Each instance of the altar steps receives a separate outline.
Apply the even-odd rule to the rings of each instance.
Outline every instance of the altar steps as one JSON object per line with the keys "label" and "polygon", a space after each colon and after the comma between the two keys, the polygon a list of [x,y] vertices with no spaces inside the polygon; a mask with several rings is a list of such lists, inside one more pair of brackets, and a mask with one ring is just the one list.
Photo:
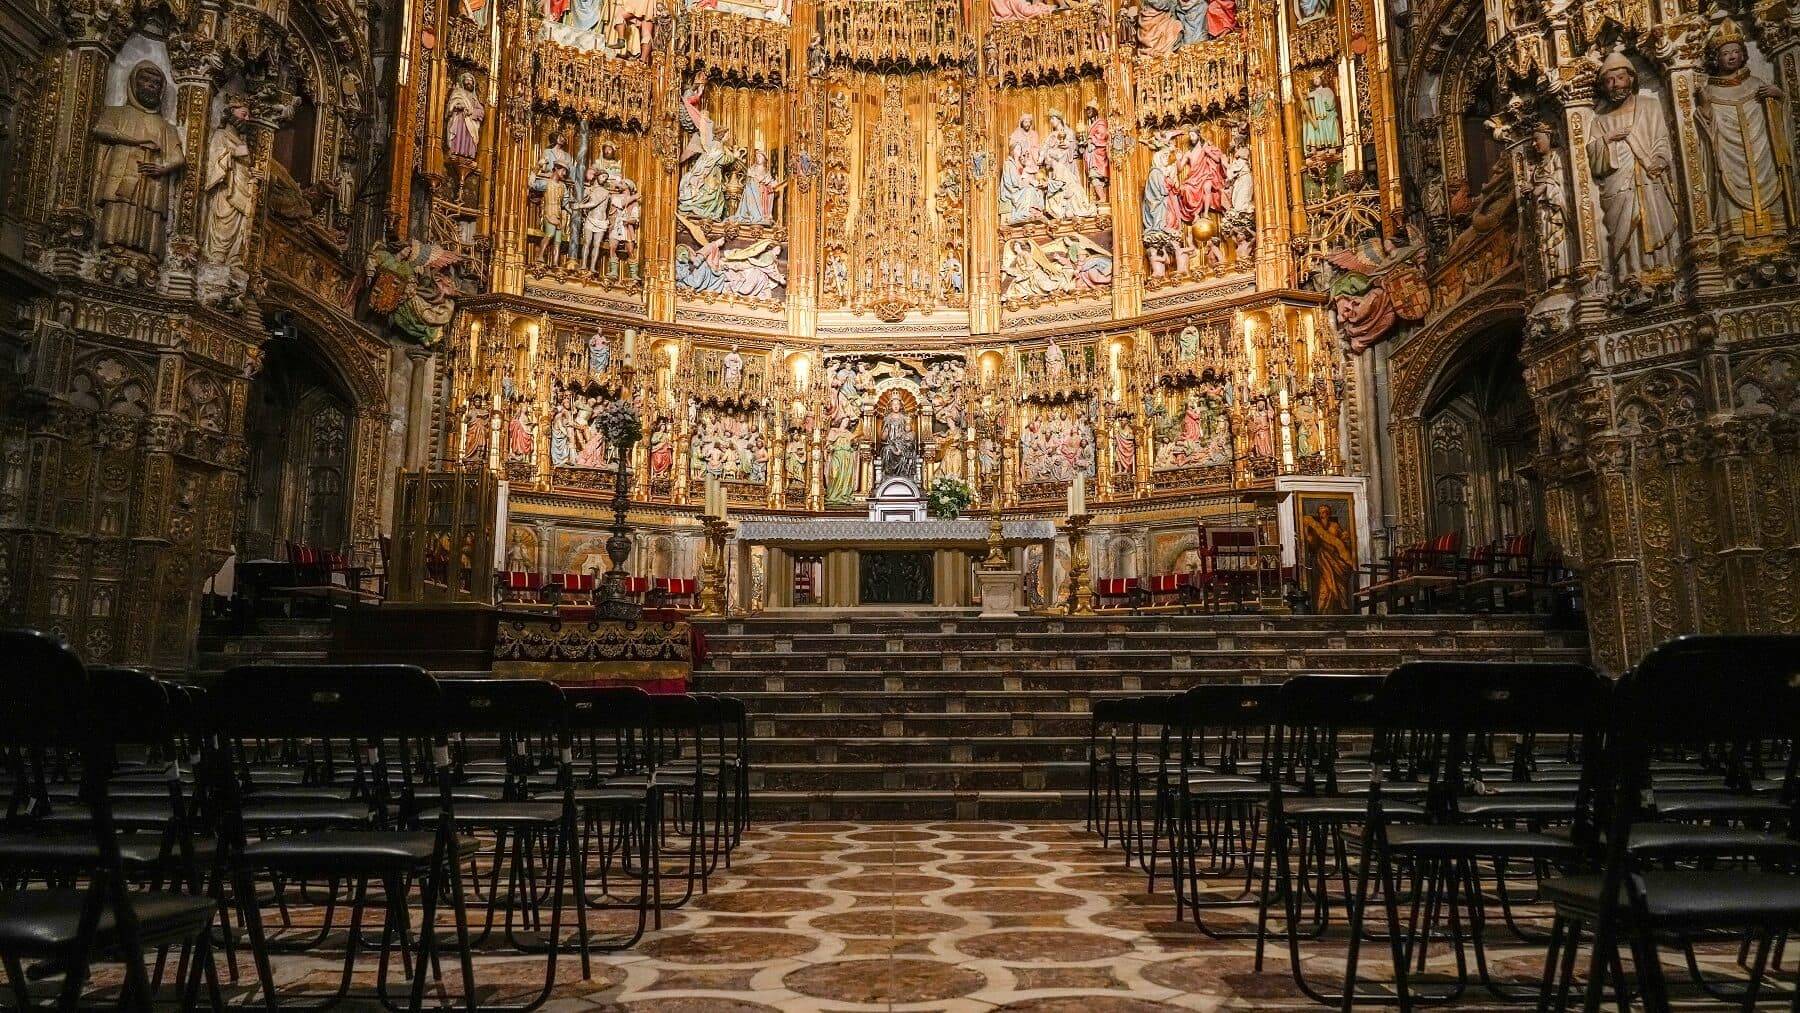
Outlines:
{"label": "altar steps", "polygon": [[980,819],[1079,818],[1085,809],[1089,715],[1094,697],[1180,690],[1199,683],[1280,681],[1302,671],[1382,672],[1405,660],[1434,658],[1563,661],[1586,660],[1585,638],[1579,631],[1546,632],[1539,616],[1106,616],[1090,619],[864,618],[757,617],[704,624],[713,657],[695,676],[695,689],[742,698],[750,714],[753,806],[761,819]]}

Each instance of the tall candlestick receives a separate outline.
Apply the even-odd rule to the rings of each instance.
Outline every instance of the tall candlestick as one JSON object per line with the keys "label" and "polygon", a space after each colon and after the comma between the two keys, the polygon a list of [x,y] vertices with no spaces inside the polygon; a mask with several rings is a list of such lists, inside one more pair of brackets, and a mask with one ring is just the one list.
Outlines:
{"label": "tall candlestick", "polygon": [[1077,473],[1069,489],[1067,503],[1067,511],[1070,516],[1085,514],[1085,473]]}
{"label": "tall candlestick", "polygon": [[709,476],[705,480],[703,500],[703,513],[709,516],[717,516],[717,503],[719,488],[718,481],[715,477]]}
{"label": "tall candlestick", "polygon": [[718,495],[718,502],[716,514],[723,522],[728,514],[728,498],[727,491],[720,485]]}

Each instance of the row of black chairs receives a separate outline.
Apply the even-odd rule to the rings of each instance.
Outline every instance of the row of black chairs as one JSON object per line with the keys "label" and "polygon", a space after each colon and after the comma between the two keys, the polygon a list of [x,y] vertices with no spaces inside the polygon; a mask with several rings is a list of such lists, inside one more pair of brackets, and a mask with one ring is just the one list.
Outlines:
{"label": "row of black chairs", "polygon": [[[94,961],[122,961],[121,1005],[146,1009],[171,969],[183,1008],[223,1002],[215,953],[236,980],[240,945],[249,950],[265,1005],[329,1005],[350,994],[360,950],[376,954],[374,996],[387,1008],[533,1009],[550,997],[564,951],[576,948],[586,978],[592,954],[630,947],[668,911],[700,893],[748,828],[747,720],[739,700],[557,685],[537,680],[435,679],[412,665],[270,665],[236,668],[204,691],[124,669],[89,668],[49,635],[0,630],[0,752],[11,776],[11,793],[0,835],[0,953],[16,1004],[30,1005],[35,983],[60,977],[57,1004],[72,1009],[83,1003]],[[299,994],[277,986],[270,955],[310,951],[341,939],[344,961],[334,991]],[[525,996],[505,997],[477,980],[472,957],[480,947],[545,956],[543,984]],[[297,906],[311,908],[317,922],[294,918]]]}
{"label": "row of black chairs", "polygon": [[[1660,646],[1615,684],[1580,665],[1435,662],[1404,663],[1384,676],[1308,674],[1277,685],[1198,686],[1180,694],[1096,701],[1089,750],[1089,824],[1156,888],[1169,882],[1177,913],[1210,938],[1253,939],[1259,972],[1268,946],[1285,943],[1296,987],[1321,1004],[1414,1006],[1473,999],[1564,1010],[1573,999],[1583,952],[1582,1007],[1667,1009],[1673,998],[1708,995],[1749,1008],[1760,999],[1800,1008],[1800,990],[1771,983],[1789,931],[1800,924],[1800,798],[1794,742],[1800,735],[1800,636],[1683,637]],[[1501,936],[1544,953],[1540,975],[1501,975],[1490,960],[1490,944]],[[1742,973],[1725,980],[1703,968],[1703,948],[1732,952]],[[1342,958],[1342,980],[1324,983],[1306,972],[1320,954]],[[1686,971],[1672,986],[1664,957],[1672,952]]]}

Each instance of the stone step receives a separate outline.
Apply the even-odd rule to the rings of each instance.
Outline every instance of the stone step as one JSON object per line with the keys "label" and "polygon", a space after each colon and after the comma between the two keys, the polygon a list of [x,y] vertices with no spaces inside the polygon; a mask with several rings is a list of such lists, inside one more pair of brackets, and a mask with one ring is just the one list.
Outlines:
{"label": "stone step", "polygon": [[763,822],[847,820],[868,821],[900,820],[911,821],[1001,821],[1081,819],[1086,810],[1086,790],[1040,791],[846,791],[822,792],[765,791],[752,794],[752,817]]}
{"label": "stone step", "polygon": [[882,790],[958,791],[1085,790],[1088,767],[1085,761],[1006,763],[840,763],[827,767],[814,763],[753,765],[752,791],[859,791]]}
{"label": "stone step", "polygon": [[746,692],[733,694],[754,714],[805,715],[809,714],[892,715],[930,713],[1086,712],[1088,701],[1085,696],[1046,690],[950,690],[924,691],[908,689],[892,691],[878,689],[814,694],[783,692]]}
{"label": "stone step", "polygon": [[1030,737],[1003,735],[920,736],[916,737],[761,736],[752,740],[749,748],[753,769],[760,764],[809,764],[831,767],[841,764],[899,765],[909,763],[938,764],[1041,764],[1085,761],[1088,745],[1085,729],[1078,735],[1042,735]]}
{"label": "stone step", "polygon": [[750,722],[754,736],[811,737],[834,735],[865,737],[907,738],[918,736],[962,737],[967,736],[1013,736],[1020,737],[1085,735],[1090,721],[1086,713],[1058,713],[1024,712],[985,714],[943,712],[939,713],[877,714],[751,714]]}

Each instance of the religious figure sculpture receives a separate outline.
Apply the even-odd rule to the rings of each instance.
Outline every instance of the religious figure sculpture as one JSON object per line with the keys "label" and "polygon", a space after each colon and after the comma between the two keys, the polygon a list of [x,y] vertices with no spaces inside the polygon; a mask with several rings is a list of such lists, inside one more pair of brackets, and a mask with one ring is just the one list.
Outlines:
{"label": "religious figure sculpture", "polygon": [[186,165],[178,132],[160,111],[167,82],[159,65],[146,59],[136,64],[127,79],[124,104],[103,108],[92,132],[100,148],[98,174],[95,184],[97,209],[96,236],[101,249],[116,248],[153,257],[162,253],[172,180]]}
{"label": "religious figure sculpture", "polygon": [[1181,361],[1191,361],[1199,358],[1200,344],[1200,335],[1198,327],[1190,324],[1186,326],[1179,332],[1177,341],[1178,349],[1178,356]]}
{"label": "religious figure sculpture", "polygon": [[610,228],[611,201],[608,186],[610,179],[598,166],[592,166],[586,171],[581,196],[571,204],[571,212],[580,236],[577,261],[584,270],[595,271]]}
{"label": "religious figure sculpture", "polygon": [[1567,210],[1564,162],[1548,131],[1540,129],[1533,134],[1532,149],[1537,157],[1532,165],[1530,178],[1531,198],[1536,214],[1538,244],[1542,251],[1546,277],[1553,282],[1569,273]]}
{"label": "religious figure sculpture", "polygon": [[610,223],[606,241],[610,257],[609,274],[614,277],[628,276],[637,277],[636,252],[638,229],[641,218],[641,195],[635,182],[627,177],[615,172],[609,181]]}
{"label": "religious figure sculpture", "polygon": [[1040,138],[1030,114],[1022,115],[1017,126],[1009,135],[1007,156],[1002,169],[999,200],[1002,224],[1017,225],[1043,219],[1047,215],[1046,194],[1038,181],[1042,156]]}
{"label": "religious figure sculpture", "polygon": [[1121,414],[1114,418],[1113,433],[1113,451],[1114,471],[1121,475],[1135,475],[1137,468],[1137,448],[1136,435],[1130,414]]}
{"label": "religious figure sculpture", "polygon": [[541,234],[539,260],[546,268],[554,268],[560,264],[569,233],[572,216],[573,200],[570,184],[570,173],[567,165],[557,162],[552,165],[548,175],[534,182],[541,200],[540,223]]}
{"label": "religious figure sculpture", "polygon": [[611,344],[605,335],[603,331],[597,330],[590,338],[588,343],[589,357],[589,371],[592,375],[599,376],[607,372],[610,367],[612,357]]}
{"label": "religious figure sculpture", "polygon": [[465,71],[460,74],[451,88],[446,100],[445,143],[447,152],[454,157],[472,160],[477,157],[482,125],[486,112],[485,105],[478,96],[474,79],[471,73]]}
{"label": "religious figure sculpture", "polygon": [[829,505],[843,505],[851,502],[854,496],[856,475],[853,420],[848,418],[837,421],[829,437],[826,473],[825,502]]}
{"label": "religious figure sculpture", "polygon": [[1059,383],[1065,379],[1066,373],[1066,357],[1060,346],[1055,340],[1051,339],[1045,347],[1044,355],[1046,379],[1052,383]]}
{"label": "religious figure sculpture", "polygon": [[894,406],[883,419],[881,429],[881,449],[879,459],[883,478],[898,477],[918,478],[919,454],[912,421],[900,408]]}
{"label": "religious figure sculpture", "polygon": [[1638,88],[1638,69],[1623,52],[1613,51],[1602,64],[1599,85],[1608,106],[1595,115],[1587,150],[1591,172],[1597,184],[1615,284],[1626,289],[1652,288],[1673,281],[1677,264],[1679,226],[1673,198],[1674,180],[1668,124],[1655,96]]}
{"label": "religious figure sculpture", "polygon": [[744,360],[739,350],[739,346],[734,344],[723,358],[721,365],[721,384],[728,389],[735,389],[742,386],[744,375]]}
{"label": "religious figure sculpture", "polygon": [[939,277],[947,293],[962,295],[965,286],[963,265],[959,257],[952,251],[946,250],[938,268]]}
{"label": "religious figure sculpture", "polygon": [[733,221],[753,225],[767,225],[772,223],[777,183],[770,169],[768,152],[760,147],[755,150],[743,175],[743,189]]}
{"label": "religious figure sculpture", "polygon": [[375,247],[371,252],[366,267],[369,306],[374,312],[385,316],[389,325],[402,336],[424,346],[434,345],[455,312],[456,283],[447,270],[459,261],[454,251],[413,240]]}
{"label": "religious figure sculpture", "polygon": [[730,136],[729,128],[723,127],[702,142],[702,148],[682,175],[678,185],[677,212],[706,221],[721,221],[725,216],[725,170],[742,161],[741,153],[726,146]]}
{"label": "religious figure sculpture", "polygon": [[1110,179],[1110,155],[1111,131],[1108,121],[1095,102],[1090,101],[1084,105],[1083,115],[1086,132],[1081,144],[1081,151],[1089,182],[1093,189],[1096,202],[1101,205],[1107,205]]}
{"label": "religious figure sculpture", "polygon": [[1183,43],[1183,22],[1177,14],[1177,0],[1143,0],[1137,19],[1137,38],[1140,51],[1145,56],[1154,57],[1171,53]]}
{"label": "religious figure sculpture", "polygon": [[1051,219],[1058,220],[1090,217],[1096,213],[1096,208],[1086,189],[1084,168],[1079,161],[1077,136],[1059,111],[1048,113],[1049,129],[1042,147],[1042,163],[1048,174],[1046,189],[1045,211]]}
{"label": "religious figure sculpture", "polygon": [[202,233],[201,256],[204,261],[228,271],[242,267],[255,208],[255,185],[251,148],[238,128],[248,119],[248,105],[241,96],[229,96],[225,101],[219,122],[209,138],[204,182],[207,214]]}
{"label": "religious figure sculpture", "polygon": [[1183,160],[1183,173],[1178,192],[1180,200],[1180,219],[1184,224],[1196,220],[1209,212],[1222,211],[1226,208],[1226,169],[1224,152],[1207,137],[1196,130],[1189,133],[1190,146]]}
{"label": "religious figure sculpture", "polygon": [[1304,106],[1302,134],[1304,151],[1310,151],[1321,148],[1336,148],[1342,145],[1343,137],[1337,97],[1326,72],[1321,71],[1315,77],[1314,86],[1307,93]]}
{"label": "religious figure sculpture", "polygon": [[1233,215],[1254,216],[1254,178],[1248,147],[1240,145],[1235,148],[1224,169],[1225,181],[1227,188],[1227,211]]}
{"label": "religious figure sculpture", "polygon": [[1722,21],[1708,39],[1707,52],[1711,74],[1698,91],[1698,121],[1712,158],[1714,207],[1722,232],[1771,250],[1777,249],[1794,221],[1795,203],[1792,188],[1793,147],[1783,131],[1783,93],[1748,70],[1748,46],[1735,19]]}

